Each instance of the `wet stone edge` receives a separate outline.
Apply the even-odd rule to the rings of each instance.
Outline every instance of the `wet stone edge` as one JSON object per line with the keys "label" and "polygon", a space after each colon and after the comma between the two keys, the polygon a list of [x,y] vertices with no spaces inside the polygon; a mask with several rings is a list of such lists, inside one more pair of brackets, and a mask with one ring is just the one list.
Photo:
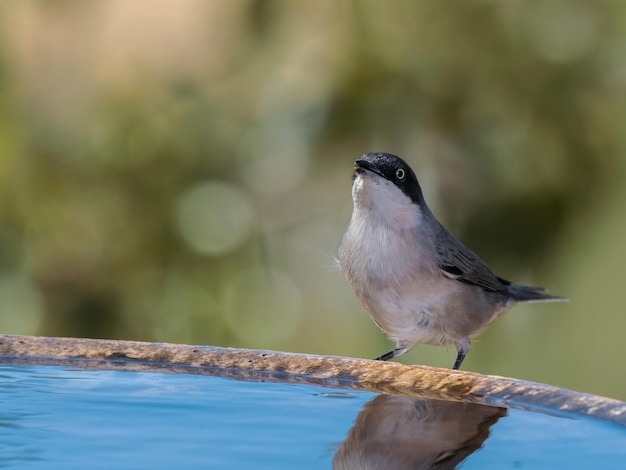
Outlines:
{"label": "wet stone edge", "polygon": [[626,403],[616,400],[523,380],[424,366],[339,357],[256,350],[115,340],[0,335],[0,363],[23,365],[57,365],[92,370],[108,370],[142,372],[177,373],[216,376],[237,380],[295,383],[350,390],[357,390],[416,397],[477,403],[542,412],[592,417],[626,426]]}

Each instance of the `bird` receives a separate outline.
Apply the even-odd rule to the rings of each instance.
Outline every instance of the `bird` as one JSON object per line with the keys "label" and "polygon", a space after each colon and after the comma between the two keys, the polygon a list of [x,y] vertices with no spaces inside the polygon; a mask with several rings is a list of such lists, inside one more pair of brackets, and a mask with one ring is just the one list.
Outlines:
{"label": "bird", "polygon": [[355,161],[352,188],[353,210],[349,223],[338,248],[338,260],[347,282],[372,319],[395,343],[394,349],[374,359],[386,361],[405,353],[419,344],[456,347],[457,356],[452,369],[459,369],[470,349],[471,339],[482,331],[486,325],[518,302],[568,301],[569,299],[548,294],[544,288],[517,284],[496,275],[483,260],[454,236],[436,219],[427,204],[415,173],[403,159],[390,153],[372,152],[363,155]]}
{"label": "bird", "polygon": [[333,470],[352,469],[373,469],[384,468],[397,470],[404,469],[456,469],[460,463],[481,447],[489,435],[490,428],[501,418],[507,416],[507,409],[475,403],[407,396],[382,394],[375,397],[363,406],[345,440],[339,445],[333,459]]}

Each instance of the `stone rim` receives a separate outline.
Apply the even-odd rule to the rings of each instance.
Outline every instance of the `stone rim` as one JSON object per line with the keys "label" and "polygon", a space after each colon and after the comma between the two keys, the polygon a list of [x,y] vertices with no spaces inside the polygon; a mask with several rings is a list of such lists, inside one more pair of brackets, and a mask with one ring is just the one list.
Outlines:
{"label": "stone rim", "polygon": [[626,426],[626,403],[605,397],[577,392],[544,384],[503,377],[417,365],[409,365],[361,359],[270,351],[117,340],[0,335],[0,363],[26,365],[55,365],[89,369],[143,372],[178,373],[217,376],[238,380],[279,382],[307,384],[345,390],[357,390],[422,398],[468,402],[561,415],[586,416]]}

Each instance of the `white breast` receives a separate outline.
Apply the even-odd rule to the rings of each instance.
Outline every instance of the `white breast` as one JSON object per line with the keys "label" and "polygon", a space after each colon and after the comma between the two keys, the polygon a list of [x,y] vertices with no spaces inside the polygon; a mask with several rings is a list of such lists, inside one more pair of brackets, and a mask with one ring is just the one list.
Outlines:
{"label": "white breast", "polygon": [[358,175],[353,185],[354,209],[350,223],[339,249],[339,259],[349,284],[372,318],[392,339],[401,341],[419,334],[415,342],[441,342],[430,338],[442,336],[433,319],[440,304],[444,304],[448,292],[441,289],[441,274],[432,256],[427,256],[430,249],[428,237],[423,236],[423,212],[397,187],[385,179],[368,172]]}
{"label": "white breast", "polygon": [[425,270],[431,272],[436,270],[432,258],[426,255],[428,249],[421,235],[423,218],[422,210],[415,204],[396,186],[387,180],[371,172],[365,172],[358,175],[353,184],[354,209],[350,222],[339,249],[339,256],[344,272],[347,270],[360,279],[388,283],[400,277],[413,276],[415,271]]}

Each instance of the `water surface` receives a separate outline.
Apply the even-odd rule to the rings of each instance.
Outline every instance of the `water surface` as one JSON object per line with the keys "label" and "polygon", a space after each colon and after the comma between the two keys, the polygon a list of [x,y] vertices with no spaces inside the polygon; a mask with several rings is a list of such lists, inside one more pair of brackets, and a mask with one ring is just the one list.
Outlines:
{"label": "water surface", "polygon": [[451,469],[459,462],[462,469],[484,468],[626,468],[626,428],[588,418],[575,418],[469,404],[379,395],[367,392],[338,390],[307,385],[237,381],[218,377],[195,375],[82,370],[53,366],[0,366],[0,468],[23,469],[92,469],[217,468],[294,469],[361,468],[382,458],[388,468],[411,468],[427,462]]}

